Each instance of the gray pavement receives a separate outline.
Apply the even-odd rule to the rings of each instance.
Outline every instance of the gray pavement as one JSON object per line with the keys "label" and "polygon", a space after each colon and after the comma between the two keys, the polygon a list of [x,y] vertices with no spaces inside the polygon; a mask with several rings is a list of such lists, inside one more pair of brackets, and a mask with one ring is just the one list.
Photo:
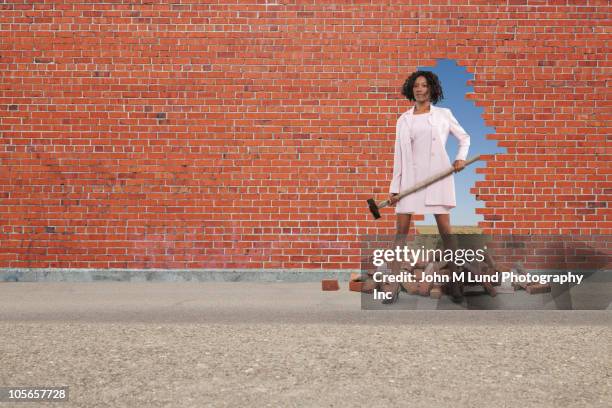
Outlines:
{"label": "gray pavement", "polygon": [[447,310],[435,310],[429,300],[401,294],[400,303],[385,310],[361,310],[361,295],[347,291],[345,281],[338,292],[321,292],[319,282],[288,283],[240,282],[167,282],[25,283],[0,283],[0,386],[70,386],[69,403],[20,403],[13,406],[135,407],[270,406],[342,407],[346,406],[487,407],[608,407],[612,405],[611,310],[592,311],[588,310],[466,310],[445,300],[437,305]]}

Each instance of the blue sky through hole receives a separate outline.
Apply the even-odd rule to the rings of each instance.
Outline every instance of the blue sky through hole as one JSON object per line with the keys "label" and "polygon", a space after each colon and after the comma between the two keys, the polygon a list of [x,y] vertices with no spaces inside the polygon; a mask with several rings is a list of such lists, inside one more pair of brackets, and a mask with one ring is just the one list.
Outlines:
{"label": "blue sky through hole", "polygon": [[[435,67],[420,66],[416,70],[425,70],[434,72],[440,80],[445,98],[434,106],[450,108],[461,125],[471,137],[471,143],[468,158],[481,154],[491,154],[502,153],[503,149],[496,146],[496,142],[485,138],[486,134],[496,133],[493,127],[486,126],[482,118],[483,108],[476,106],[472,100],[465,99],[466,93],[473,92],[473,87],[467,85],[467,81],[473,78],[473,74],[466,71],[465,67],[457,65],[455,61],[447,59],[438,59]],[[483,175],[477,174],[475,169],[485,167],[485,161],[479,161],[467,167],[454,175],[457,205],[451,212],[451,225],[477,225],[477,222],[482,220],[482,215],[475,214],[475,208],[484,207],[483,202],[476,200],[474,195],[469,192],[477,180],[483,180]],[[452,163],[457,152],[458,145],[455,137],[450,133],[446,147],[449,157]],[[434,216],[430,214],[425,216],[425,220],[416,222],[416,225],[436,225]],[[415,102],[406,100],[408,108]]]}

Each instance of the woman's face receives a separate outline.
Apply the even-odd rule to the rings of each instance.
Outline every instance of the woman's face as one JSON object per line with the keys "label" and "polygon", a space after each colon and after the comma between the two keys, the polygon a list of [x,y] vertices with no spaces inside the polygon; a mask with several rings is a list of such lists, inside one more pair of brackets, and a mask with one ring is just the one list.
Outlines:
{"label": "woman's face", "polygon": [[417,102],[425,102],[429,100],[430,96],[430,92],[427,80],[424,76],[419,76],[415,81],[413,88],[413,93],[415,98]]}

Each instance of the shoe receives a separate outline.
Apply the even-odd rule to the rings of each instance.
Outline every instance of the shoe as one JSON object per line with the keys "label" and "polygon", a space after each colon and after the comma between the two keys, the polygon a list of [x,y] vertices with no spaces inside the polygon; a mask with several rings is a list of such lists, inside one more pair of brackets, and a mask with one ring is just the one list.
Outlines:
{"label": "shoe", "polygon": [[399,283],[395,283],[397,286],[396,290],[395,290],[391,299],[384,299],[382,300],[382,304],[391,304],[397,302],[397,301],[399,298],[400,291],[401,286]]}
{"label": "shoe", "polygon": [[460,303],[463,301],[464,297],[463,293],[463,289],[460,283],[456,282],[453,282],[449,284],[449,294],[453,303]]}
{"label": "shoe", "polygon": [[[452,302],[456,303],[460,303],[464,300],[463,287],[463,282],[455,282],[453,279],[448,285],[448,293],[451,298]],[[448,266],[450,271],[452,277],[453,272],[459,271],[460,268],[455,264],[450,262],[445,266]]]}

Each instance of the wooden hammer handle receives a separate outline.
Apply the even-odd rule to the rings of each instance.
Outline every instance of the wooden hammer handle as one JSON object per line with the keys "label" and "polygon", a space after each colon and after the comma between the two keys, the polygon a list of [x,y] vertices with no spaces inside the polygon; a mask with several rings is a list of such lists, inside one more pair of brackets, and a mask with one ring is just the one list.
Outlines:
{"label": "wooden hammer handle", "polygon": [[[418,183],[412,187],[401,192],[397,195],[398,200],[421,189],[426,187],[448,176],[457,171],[452,167],[444,171],[434,175]],[[467,160],[466,161],[465,166],[469,165],[480,159],[480,155],[479,155]],[[383,208],[391,204],[388,199],[378,204],[378,208]]]}

